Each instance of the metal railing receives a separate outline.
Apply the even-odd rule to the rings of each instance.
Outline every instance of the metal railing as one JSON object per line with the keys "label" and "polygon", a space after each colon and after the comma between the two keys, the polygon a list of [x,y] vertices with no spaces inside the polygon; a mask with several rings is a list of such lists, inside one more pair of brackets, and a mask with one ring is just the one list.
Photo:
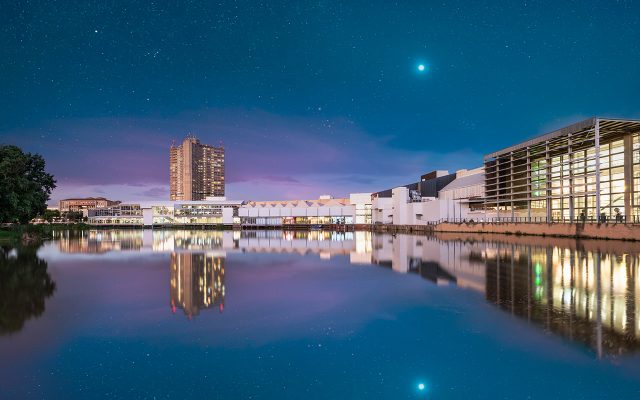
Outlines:
{"label": "metal railing", "polygon": [[611,218],[607,216],[602,216],[599,219],[594,217],[558,218],[536,217],[498,217],[476,218],[444,218],[437,221],[431,222],[428,224],[449,223],[507,223],[564,223],[568,224],[571,223],[575,224],[578,223],[619,224],[640,224],[640,216],[633,216],[628,218],[623,215]]}

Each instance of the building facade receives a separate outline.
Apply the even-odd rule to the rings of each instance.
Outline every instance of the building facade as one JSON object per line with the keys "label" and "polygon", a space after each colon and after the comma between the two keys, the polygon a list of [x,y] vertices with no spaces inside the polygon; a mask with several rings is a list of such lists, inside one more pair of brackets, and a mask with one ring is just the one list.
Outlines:
{"label": "building facade", "polygon": [[196,225],[225,225],[229,226],[239,224],[238,211],[243,202],[228,200],[221,198],[214,198],[209,200],[199,201],[154,201],[135,203],[121,204],[111,207],[91,209],[87,211],[87,224],[99,226],[149,226]]}
{"label": "building facade", "polygon": [[179,146],[170,146],[170,200],[178,201],[205,200],[208,196],[225,197],[225,155],[224,148],[203,144],[195,137],[189,134]]}
{"label": "building facade", "polygon": [[73,198],[61,200],[59,202],[59,206],[58,208],[60,212],[80,212],[84,210],[101,207],[111,207],[120,204],[120,201],[115,201],[107,199],[103,197],[90,197],[86,198]]}
{"label": "building facade", "polygon": [[446,171],[436,171],[422,176],[420,182],[413,184],[401,186],[374,194],[372,202],[372,219],[374,224],[393,225],[428,225],[444,221],[471,220],[481,221],[485,219],[483,204],[484,192],[484,172],[482,167],[471,170],[460,170],[451,174]]}
{"label": "building facade", "polygon": [[357,225],[370,225],[372,221],[372,206],[371,193],[350,194],[349,198],[333,198],[329,196],[322,196],[318,199],[310,200],[252,201],[245,204],[238,210],[242,226],[251,227],[292,226],[302,226]]}
{"label": "building facade", "polygon": [[542,221],[552,222],[593,221],[608,222],[638,221],[640,213],[640,121],[633,120],[607,119],[593,117],[530,140],[484,156],[485,176],[485,207],[488,213],[496,214],[495,219],[519,222]]}

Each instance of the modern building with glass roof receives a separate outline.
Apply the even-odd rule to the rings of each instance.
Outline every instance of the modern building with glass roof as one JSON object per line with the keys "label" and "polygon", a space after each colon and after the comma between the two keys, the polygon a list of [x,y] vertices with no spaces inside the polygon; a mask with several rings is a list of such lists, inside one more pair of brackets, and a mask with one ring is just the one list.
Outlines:
{"label": "modern building with glass roof", "polygon": [[616,119],[593,117],[519,144],[489,154],[484,157],[485,177],[485,198],[484,205],[487,215],[495,215],[498,221],[530,222],[535,221],[586,221],[640,221],[640,120]]}

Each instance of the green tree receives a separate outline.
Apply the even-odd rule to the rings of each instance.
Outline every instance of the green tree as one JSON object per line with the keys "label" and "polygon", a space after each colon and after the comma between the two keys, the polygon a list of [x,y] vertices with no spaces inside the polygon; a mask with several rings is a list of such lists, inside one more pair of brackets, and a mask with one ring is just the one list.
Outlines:
{"label": "green tree", "polygon": [[62,217],[66,219],[70,222],[81,222],[83,219],[83,213],[80,211],[70,211],[62,213]]}
{"label": "green tree", "polygon": [[56,186],[54,177],[45,171],[45,162],[42,156],[38,154],[24,153],[19,147],[10,145],[0,145],[0,222],[18,222],[24,224],[39,215],[43,214],[47,207],[46,203],[49,199],[51,192]]}
{"label": "green tree", "polygon": [[42,215],[41,217],[48,222],[51,223],[60,218],[61,218],[61,214],[59,210],[54,210],[46,209]]}

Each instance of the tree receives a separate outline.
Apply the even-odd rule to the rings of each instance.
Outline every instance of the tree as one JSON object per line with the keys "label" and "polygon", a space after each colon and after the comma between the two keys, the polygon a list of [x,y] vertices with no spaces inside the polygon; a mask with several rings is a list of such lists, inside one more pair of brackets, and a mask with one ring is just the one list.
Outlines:
{"label": "tree", "polygon": [[37,256],[38,246],[24,246],[13,249],[2,245],[0,249],[0,335],[10,334],[21,330],[28,319],[39,317],[45,310],[45,300],[53,295],[56,285],[47,271],[47,262]]}
{"label": "tree", "polygon": [[62,217],[66,219],[67,221],[72,222],[81,222],[83,219],[83,213],[80,211],[70,211],[62,213]]}
{"label": "tree", "polygon": [[61,218],[61,214],[59,210],[54,210],[46,209],[42,215],[41,216],[42,219],[50,223],[55,222],[59,222],[57,221]]}
{"label": "tree", "polygon": [[47,207],[46,203],[49,199],[51,192],[56,186],[54,177],[45,171],[45,162],[42,156],[38,154],[24,153],[19,147],[10,145],[0,145],[0,222],[17,222],[25,224],[38,215],[43,214]]}

